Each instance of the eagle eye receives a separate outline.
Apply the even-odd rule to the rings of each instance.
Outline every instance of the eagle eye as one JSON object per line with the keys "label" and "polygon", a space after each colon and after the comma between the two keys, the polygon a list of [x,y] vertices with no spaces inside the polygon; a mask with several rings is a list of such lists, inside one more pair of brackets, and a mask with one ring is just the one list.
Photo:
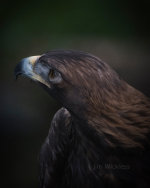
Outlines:
{"label": "eagle eye", "polygon": [[49,77],[49,81],[55,84],[60,83],[62,79],[61,74],[57,71],[51,68],[48,75]]}
{"label": "eagle eye", "polygon": [[50,70],[49,75],[50,79],[53,79],[55,76],[55,70],[51,69]]}

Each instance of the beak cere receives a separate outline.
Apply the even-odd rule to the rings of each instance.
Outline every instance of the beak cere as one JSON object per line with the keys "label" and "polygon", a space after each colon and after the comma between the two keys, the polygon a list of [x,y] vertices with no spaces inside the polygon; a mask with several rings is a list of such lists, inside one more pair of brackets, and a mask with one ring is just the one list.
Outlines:
{"label": "beak cere", "polygon": [[30,78],[35,81],[37,81],[41,83],[42,83],[48,87],[50,87],[48,83],[39,75],[33,71],[33,68],[35,64],[41,56],[30,56],[32,57],[28,57],[21,60],[17,65],[15,69],[15,73],[16,79],[17,79],[19,75],[23,75]]}

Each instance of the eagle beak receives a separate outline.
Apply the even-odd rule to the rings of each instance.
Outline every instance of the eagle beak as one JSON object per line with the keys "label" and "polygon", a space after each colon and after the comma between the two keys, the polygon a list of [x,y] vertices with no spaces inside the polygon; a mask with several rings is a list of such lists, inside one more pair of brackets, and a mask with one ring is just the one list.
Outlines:
{"label": "eagle beak", "polygon": [[30,56],[32,57],[28,57],[21,60],[17,65],[15,69],[15,75],[17,80],[18,76],[22,74],[28,77],[32,78],[33,74],[34,75],[33,71],[33,67],[35,63],[39,58],[41,56]]}
{"label": "eagle beak", "polygon": [[39,56],[33,56],[22,59],[17,65],[14,72],[15,74],[16,79],[17,79],[19,75],[23,75],[30,78],[35,81],[37,81],[49,87],[51,87],[48,84],[41,76],[34,72],[33,67],[34,69],[34,66],[38,60],[41,56],[37,55]]}

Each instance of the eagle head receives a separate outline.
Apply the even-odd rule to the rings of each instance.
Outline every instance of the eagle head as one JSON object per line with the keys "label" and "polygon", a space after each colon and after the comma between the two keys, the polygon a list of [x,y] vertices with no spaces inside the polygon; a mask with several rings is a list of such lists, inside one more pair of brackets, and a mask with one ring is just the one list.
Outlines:
{"label": "eagle head", "polygon": [[16,67],[15,72],[16,77],[21,74],[39,83],[47,90],[50,95],[56,99],[65,107],[71,112],[83,118],[86,113],[92,114],[92,112],[95,113],[102,108],[106,108],[105,102],[109,102],[105,99],[110,99],[109,101],[111,104],[113,99],[114,100],[118,101],[118,95],[121,90],[125,90],[125,86],[118,76],[107,64],[103,62],[98,58],[88,53],[76,51],[70,51],[59,50],[55,51],[50,51],[42,55],[28,57],[23,59]]}

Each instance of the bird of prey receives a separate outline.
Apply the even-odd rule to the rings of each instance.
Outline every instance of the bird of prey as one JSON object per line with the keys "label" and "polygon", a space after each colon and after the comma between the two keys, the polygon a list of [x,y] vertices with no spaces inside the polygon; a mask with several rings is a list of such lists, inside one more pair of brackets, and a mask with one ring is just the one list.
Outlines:
{"label": "bird of prey", "polygon": [[84,52],[69,50],[54,50],[38,56],[32,56],[24,59],[16,66],[15,73],[16,77],[21,74],[40,84],[51,96],[61,103],[62,108],[56,112],[51,123],[48,135],[42,147],[40,154],[40,184],[41,188],[121,188],[129,186],[139,188],[150,188],[150,99],[120,78],[116,72],[107,64],[94,55]]}

